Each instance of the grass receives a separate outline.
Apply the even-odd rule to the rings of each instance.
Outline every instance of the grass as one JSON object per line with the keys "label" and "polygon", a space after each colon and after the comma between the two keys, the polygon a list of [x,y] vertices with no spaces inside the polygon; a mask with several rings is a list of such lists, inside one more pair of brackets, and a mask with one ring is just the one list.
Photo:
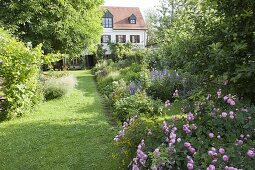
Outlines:
{"label": "grass", "polygon": [[89,71],[76,71],[71,73],[76,74],[78,81],[78,85],[74,91],[68,96],[40,104],[33,113],[18,119],[0,123],[0,170],[31,169],[74,169],[97,170],[113,170],[118,169],[118,160],[113,158],[113,154],[116,150],[113,144],[113,138],[116,132],[109,124],[107,118],[103,112],[98,93],[97,94],[95,83],[92,76]]}

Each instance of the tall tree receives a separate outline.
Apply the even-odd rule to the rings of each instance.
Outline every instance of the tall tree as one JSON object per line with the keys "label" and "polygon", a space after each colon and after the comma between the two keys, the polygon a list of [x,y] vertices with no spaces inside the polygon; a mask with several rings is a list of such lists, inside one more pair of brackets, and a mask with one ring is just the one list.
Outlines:
{"label": "tall tree", "polygon": [[74,55],[80,54],[81,51],[93,44],[98,42],[102,30],[101,23],[101,19],[102,13],[100,7],[104,0],[65,0],[18,0],[14,1],[6,0],[0,0],[0,23],[6,28],[10,30],[22,40],[26,42],[31,42],[34,46],[40,43],[43,43],[43,48],[46,53],[55,52],[59,52]]}

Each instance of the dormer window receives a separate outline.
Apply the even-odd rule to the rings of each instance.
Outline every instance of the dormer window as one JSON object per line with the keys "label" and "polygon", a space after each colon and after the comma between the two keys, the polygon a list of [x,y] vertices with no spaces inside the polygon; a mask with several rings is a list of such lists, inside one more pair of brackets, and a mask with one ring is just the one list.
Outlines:
{"label": "dormer window", "polygon": [[102,19],[102,23],[104,28],[112,28],[113,26],[113,16],[108,10],[104,15]]}
{"label": "dormer window", "polygon": [[129,18],[129,23],[132,24],[136,24],[136,17],[133,13]]}

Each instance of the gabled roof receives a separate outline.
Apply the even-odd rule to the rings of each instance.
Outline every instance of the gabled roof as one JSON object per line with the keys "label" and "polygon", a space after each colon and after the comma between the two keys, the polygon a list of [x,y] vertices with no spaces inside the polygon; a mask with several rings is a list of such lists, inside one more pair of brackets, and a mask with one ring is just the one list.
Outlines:
{"label": "gabled roof", "polygon": [[[146,26],[145,22],[139,8],[137,7],[119,7],[107,6],[103,6],[103,8],[108,10],[113,16],[113,29],[132,29],[136,30],[141,29],[147,29]],[[129,17],[133,15],[132,14],[136,17],[136,24],[130,24],[129,21]]]}

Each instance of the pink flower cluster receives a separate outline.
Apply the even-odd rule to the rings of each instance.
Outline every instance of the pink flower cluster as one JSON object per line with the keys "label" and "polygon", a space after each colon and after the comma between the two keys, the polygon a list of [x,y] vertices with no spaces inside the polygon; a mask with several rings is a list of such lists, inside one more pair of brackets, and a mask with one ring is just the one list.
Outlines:
{"label": "pink flower cluster", "polygon": [[187,165],[187,169],[189,170],[193,170],[194,168],[194,162],[192,158],[193,157],[187,156],[188,161]]}
{"label": "pink flower cluster", "polygon": [[246,136],[243,134],[242,133],[238,139],[236,139],[235,144],[236,145],[242,145],[244,142],[245,141],[251,136],[248,134]]}
{"label": "pink flower cluster", "polygon": [[197,128],[198,127],[194,124],[191,125],[191,128],[189,124],[184,124],[183,127],[183,131],[187,134],[191,133],[193,131],[191,130],[196,130]]}
{"label": "pink flower cluster", "polygon": [[255,148],[250,148],[247,152],[247,156],[251,158],[255,158]]}
{"label": "pink flower cluster", "polygon": [[125,132],[130,125],[134,122],[137,117],[137,115],[132,118],[127,120],[128,121],[123,122],[123,127],[122,125],[123,129],[119,131],[117,135],[115,136],[114,141],[117,142],[121,140],[125,135]]}
{"label": "pink flower cluster", "polygon": [[143,138],[137,148],[137,155],[134,159],[133,157],[132,170],[140,170],[139,165],[139,163],[144,166],[145,166],[146,161],[148,157],[143,151],[142,149],[146,146],[145,145]]}
{"label": "pink flower cluster", "polygon": [[184,144],[184,148],[185,147],[190,151],[192,155],[196,154],[196,149],[193,147],[192,146],[189,142],[185,142]]}
{"label": "pink flower cluster", "polygon": [[223,148],[222,147],[217,150],[216,148],[212,147],[211,150],[208,151],[208,155],[213,158],[212,162],[211,163],[208,167],[207,170],[213,170],[213,167],[216,168],[213,166],[209,166],[211,165],[215,165],[217,162],[219,156],[222,156],[222,160],[226,162],[230,161],[229,160],[229,156],[225,154],[225,149]]}
{"label": "pink flower cluster", "polygon": [[[230,119],[234,119],[235,117],[235,115],[233,111],[230,111],[229,114]],[[227,112],[222,112],[221,117],[225,118],[229,115],[228,114]]]}
{"label": "pink flower cluster", "polygon": [[223,97],[224,101],[230,105],[233,106],[236,104],[234,99],[230,94],[228,95]]}
{"label": "pink flower cluster", "polygon": [[187,121],[189,122],[194,120],[196,118],[194,116],[190,111],[187,115]]}

